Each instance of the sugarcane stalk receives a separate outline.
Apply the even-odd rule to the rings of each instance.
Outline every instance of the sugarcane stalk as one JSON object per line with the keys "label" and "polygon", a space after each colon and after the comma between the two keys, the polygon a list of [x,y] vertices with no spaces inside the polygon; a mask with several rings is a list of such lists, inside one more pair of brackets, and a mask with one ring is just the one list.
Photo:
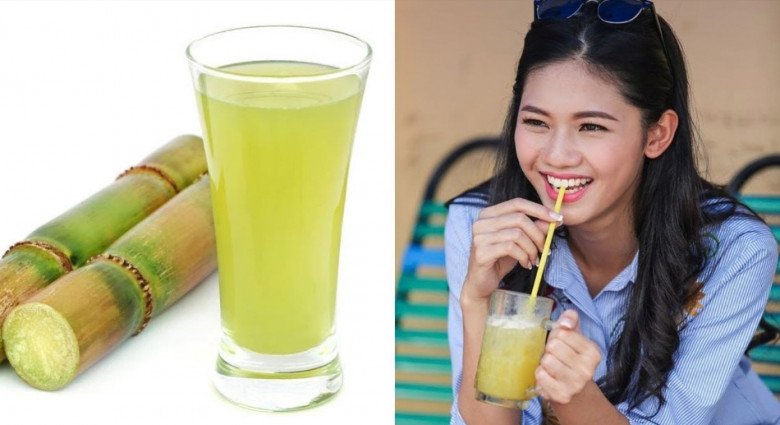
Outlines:
{"label": "sugarcane stalk", "polygon": [[[139,164],[122,173],[116,181],[56,218],[35,230],[23,241],[13,245],[0,260],[0,325],[10,309],[63,275],[84,264],[87,259],[103,251],[118,238],[194,181],[207,170],[202,140],[196,136],[179,136],[148,156]],[[0,362],[4,359],[2,338],[0,338]]]}
{"label": "sugarcane stalk", "polygon": [[74,267],[78,267],[94,255],[103,251],[120,236],[194,181],[206,171],[205,153],[201,139],[195,136],[179,136],[146,158],[138,165],[126,171],[112,184],[48,223],[35,230],[27,239],[48,243],[58,249],[67,257]]}
{"label": "sugarcane stalk", "polygon": [[9,361],[19,376],[34,387],[45,390],[55,390],[63,387],[131,336],[143,330],[150,320],[164,311],[216,269],[216,248],[208,176],[204,177],[182,192],[124,235],[103,253],[95,257],[86,265],[62,277],[11,311],[2,327]]}

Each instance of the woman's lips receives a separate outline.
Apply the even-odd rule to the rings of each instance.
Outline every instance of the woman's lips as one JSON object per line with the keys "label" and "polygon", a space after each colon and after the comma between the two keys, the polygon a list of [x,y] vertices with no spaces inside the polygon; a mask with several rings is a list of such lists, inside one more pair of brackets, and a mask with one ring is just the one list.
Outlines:
{"label": "woman's lips", "polygon": [[[571,193],[567,192],[564,194],[563,201],[565,203],[572,203],[577,201],[584,196],[590,185],[591,181],[590,183],[583,185],[580,189],[576,191]],[[554,201],[557,200],[558,190],[549,182],[545,175],[545,187],[549,198]]]}

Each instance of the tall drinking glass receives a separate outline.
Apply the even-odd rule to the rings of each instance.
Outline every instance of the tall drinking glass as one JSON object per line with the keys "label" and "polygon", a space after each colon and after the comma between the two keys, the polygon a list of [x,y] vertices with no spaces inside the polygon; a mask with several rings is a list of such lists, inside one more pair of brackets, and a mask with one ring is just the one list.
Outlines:
{"label": "tall drinking glass", "polygon": [[342,219],[352,143],[372,52],[367,43],[344,33],[322,29],[284,26],[266,26],[234,29],[210,35],[193,42],[187,51],[201,118],[209,170],[217,240],[222,331],[214,383],[219,392],[233,402],[256,409],[276,411],[293,410],[315,405],[337,393],[342,381],[334,335],[335,299]]}
{"label": "tall drinking glass", "polygon": [[481,401],[512,408],[526,408],[528,402],[535,397],[535,371],[539,364],[544,350],[547,331],[554,325],[549,320],[553,305],[552,299],[539,296],[532,302],[528,294],[504,290],[495,290],[491,297],[488,317],[482,343],[476,378],[476,398]]}

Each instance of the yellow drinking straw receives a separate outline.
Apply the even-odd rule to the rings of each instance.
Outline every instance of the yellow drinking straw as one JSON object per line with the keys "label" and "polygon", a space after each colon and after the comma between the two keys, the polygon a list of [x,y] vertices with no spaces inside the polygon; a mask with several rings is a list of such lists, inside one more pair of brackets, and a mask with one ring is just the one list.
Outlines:
{"label": "yellow drinking straw", "polygon": [[[556,224],[555,222],[551,222],[548,227],[547,235],[539,264],[535,278],[529,302],[531,303],[535,302],[540,282],[543,274],[550,248]],[[566,188],[566,186],[561,186],[559,190],[554,209],[556,213],[560,212],[561,207]]]}

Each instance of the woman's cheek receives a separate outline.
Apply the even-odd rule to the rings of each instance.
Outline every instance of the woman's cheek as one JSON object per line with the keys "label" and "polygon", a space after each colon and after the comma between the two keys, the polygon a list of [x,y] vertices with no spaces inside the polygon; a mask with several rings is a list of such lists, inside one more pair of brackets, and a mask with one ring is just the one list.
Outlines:
{"label": "woman's cheek", "polygon": [[539,153],[539,149],[531,139],[533,138],[527,135],[523,134],[521,138],[517,138],[517,134],[515,141],[515,150],[520,166],[526,174],[531,171],[531,167]]}

